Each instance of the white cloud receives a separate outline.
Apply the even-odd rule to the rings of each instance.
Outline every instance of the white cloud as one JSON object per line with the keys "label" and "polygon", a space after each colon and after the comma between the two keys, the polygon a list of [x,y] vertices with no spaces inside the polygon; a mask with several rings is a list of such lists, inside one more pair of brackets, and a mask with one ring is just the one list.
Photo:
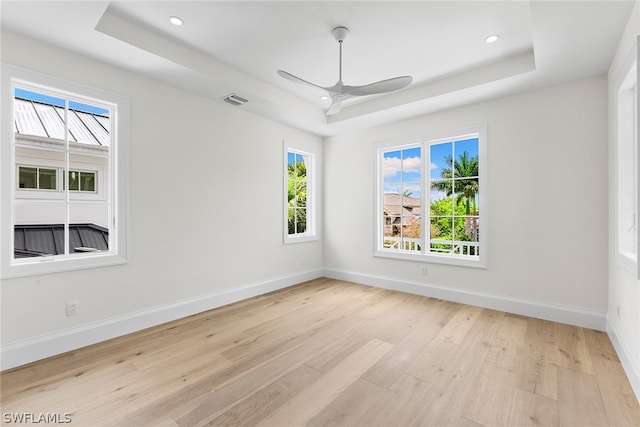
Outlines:
{"label": "white cloud", "polygon": [[405,172],[420,172],[421,161],[420,157],[412,157],[402,160],[396,157],[391,158],[384,158],[383,169],[384,177],[389,177],[393,176],[402,170]]}

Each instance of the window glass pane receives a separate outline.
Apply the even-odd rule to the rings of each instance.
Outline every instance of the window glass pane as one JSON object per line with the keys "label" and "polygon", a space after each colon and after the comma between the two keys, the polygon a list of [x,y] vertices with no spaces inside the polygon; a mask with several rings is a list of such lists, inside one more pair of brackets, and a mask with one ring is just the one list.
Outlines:
{"label": "window glass pane", "polygon": [[449,180],[438,180],[431,182],[430,198],[431,196],[430,212],[431,216],[449,216],[453,215],[454,210],[453,187],[453,181]]}
{"label": "window glass pane", "polygon": [[69,172],[69,190],[74,191],[79,191],[80,175],[78,171],[73,171],[73,170]]}
{"label": "window glass pane", "polygon": [[421,188],[421,146],[411,146],[401,150],[393,150],[382,153],[383,199],[383,220],[382,247],[386,249],[408,251],[421,251],[420,245],[422,234],[421,225],[422,211]]}
{"label": "window glass pane", "polygon": [[47,169],[39,168],[39,189],[55,190],[57,187],[57,173],[56,169]]}
{"label": "window glass pane", "polygon": [[291,207],[289,208],[288,209],[288,234],[295,234],[296,232],[296,219],[295,208]]}
{"label": "window glass pane", "polygon": [[89,172],[80,172],[80,190],[83,191],[90,192],[94,192],[95,190],[95,173]]}
{"label": "window glass pane", "polygon": [[307,213],[306,209],[302,208],[295,209],[296,213],[296,233],[305,233],[307,230],[307,219],[306,221],[307,216],[306,213]]}
{"label": "window glass pane", "polygon": [[25,189],[37,189],[37,168],[27,167],[19,167],[19,171],[18,188]]}
{"label": "window glass pane", "polygon": [[478,171],[478,138],[468,139],[469,140],[457,141],[454,144],[454,157],[455,161],[454,166],[454,175],[456,178],[465,177],[478,176],[479,172]]}
{"label": "window glass pane", "polygon": [[308,229],[307,206],[308,208],[308,191],[307,170],[309,163],[309,156],[304,154],[288,152],[287,156],[288,182],[288,235],[306,233]]}
{"label": "window glass pane", "polygon": [[64,106],[65,101],[63,99],[40,93],[19,88],[14,89],[14,118],[16,135],[22,136],[34,136],[46,138],[62,138],[64,128],[62,120],[52,106]]}
{"label": "window glass pane", "polygon": [[109,117],[109,111],[103,108],[73,101],[69,102],[68,122],[70,137],[70,141],[91,145],[106,146],[110,146],[110,140],[109,131],[102,126],[100,119],[102,117]]}
{"label": "window glass pane", "polygon": [[442,143],[431,144],[429,148],[430,152],[430,180],[447,179],[452,179],[452,170],[453,142],[446,142]]}
{"label": "window glass pane", "polygon": [[431,241],[430,251],[439,253],[447,253],[464,256],[478,256],[477,246],[479,231],[479,212],[478,199],[480,190],[479,186],[478,137],[456,141],[443,143],[435,143],[430,145],[430,162],[431,166],[430,181],[430,207]]}

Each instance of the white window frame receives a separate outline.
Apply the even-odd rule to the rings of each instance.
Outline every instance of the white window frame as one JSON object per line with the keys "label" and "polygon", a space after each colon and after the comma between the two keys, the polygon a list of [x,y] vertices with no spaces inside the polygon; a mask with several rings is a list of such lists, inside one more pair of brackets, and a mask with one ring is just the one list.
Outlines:
{"label": "white window frame", "polygon": [[[465,267],[488,268],[488,238],[489,234],[488,183],[487,128],[485,124],[452,131],[422,135],[414,137],[384,141],[374,144],[374,233],[374,245],[373,256],[428,263],[444,264]],[[429,237],[425,231],[430,229],[429,152],[429,148],[431,144],[447,141],[458,140],[478,136],[479,175],[480,189],[478,196],[479,224],[481,235],[479,242],[479,256],[475,257],[451,254],[437,254],[429,251]],[[390,151],[413,147],[421,146],[421,182],[422,212],[421,225],[422,235],[420,239],[421,251],[390,250],[383,247],[384,198],[383,193],[384,178],[383,167],[383,153]]]}
{"label": "white window frame", "polygon": [[[0,67],[0,99],[1,123],[0,146],[0,238],[0,278],[8,278],[35,275],[122,264],[128,262],[128,215],[129,103],[126,97],[57,78],[49,75],[8,64],[2,63]],[[112,143],[110,147],[112,151],[112,160],[109,173],[112,175],[111,186],[106,193],[111,197],[111,221],[109,250],[90,253],[59,255],[43,257],[14,259],[14,216],[13,201],[16,197],[16,161],[13,116],[14,86],[32,89],[46,94],[55,93],[62,94],[71,99],[95,105],[108,105],[111,112]]]}
{"label": "white window frame", "polygon": [[[317,229],[316,186],[317,188],[316,154],[315,150],[288,144],[284,141],[283,146],[283,244],[301,243],[319,240]],[[291,234],[288,233],[288,153],[293,153],[308,156],[309,160],[307,167],[307,226],[305,233]]]}
{"label": "white window frame", "polygon": [[617,79],[614,93],[615,135],[615,230],[614,245],[615,259],[640,279],[640,272],[638,268],[638,244],[640,240],[640,228],[637,223],[639,219],[638,202],[640,195],[640,183],[638,179],[638,166],[640,162],[640,154],[638,148],[638,93],[638,60],[640,43],[636,41]]}
{"label": "white window frame", "polygon": [[[38,192],[55,193],[60,191],[59,184],[60,186],[60,181],[59,177],[60,169],[56,167],[45,166],[41,165],[37,165],[23,164],[20,163],[16,165],[16,171],[18,182],[16,182],[16,191]],[[31,169],[36,169],[36,188],[20,188],[19,185],[20,168]],[[56,174],[56,188],[52,189],[44,189],[40,188],[40,181],[39,177],[41,169],[55,170]]]}

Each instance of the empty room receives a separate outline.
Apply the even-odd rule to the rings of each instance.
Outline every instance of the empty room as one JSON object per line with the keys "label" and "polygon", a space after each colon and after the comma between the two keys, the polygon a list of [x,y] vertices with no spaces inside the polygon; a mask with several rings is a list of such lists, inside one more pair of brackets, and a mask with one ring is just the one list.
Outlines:
{"label": "empty room", "polygon": [[640,1],[3,1],[0,5],[0,401],[2,425],[153,426],[640,426],[640,288],[638,206],[640,195],[638,132]]}

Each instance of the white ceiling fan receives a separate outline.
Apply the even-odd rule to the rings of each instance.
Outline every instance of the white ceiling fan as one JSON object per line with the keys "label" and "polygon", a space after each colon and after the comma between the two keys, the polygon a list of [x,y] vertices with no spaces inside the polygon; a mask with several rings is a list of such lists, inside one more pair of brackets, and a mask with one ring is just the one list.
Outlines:
{"label": "white ceiling fan", "polygon": [[349,32],[348,28],[343,26],[338,26],[332,29],[332,34],[339,44],[339,80],[335,85],[328,87],[320,86],[300,78],[282,70],[278,70],[277,73],[284,78],[291,81],[308,85],[325,90],[332,99],[332,103],[326,113],[328,115],[332,115],[338,113],[344,100],[356,97],[395,91],[405,87],[411,83],[413,78],[410,76],[404,76],[392,78],[361,86],[353,86],[345,85],[342,80],[342,44]]}

